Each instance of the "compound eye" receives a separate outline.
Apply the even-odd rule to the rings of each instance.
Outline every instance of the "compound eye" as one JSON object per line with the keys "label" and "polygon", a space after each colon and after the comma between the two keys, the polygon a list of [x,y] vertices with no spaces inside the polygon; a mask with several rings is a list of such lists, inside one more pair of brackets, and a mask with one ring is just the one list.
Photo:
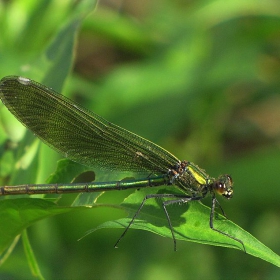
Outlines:
{"label": "compound eye", "polygon": [[215,186],[215,190],[218,194],[222,195],[225,193],[226,187],[225,189],[225,184],[224,184],[220,182],[216,182]]}

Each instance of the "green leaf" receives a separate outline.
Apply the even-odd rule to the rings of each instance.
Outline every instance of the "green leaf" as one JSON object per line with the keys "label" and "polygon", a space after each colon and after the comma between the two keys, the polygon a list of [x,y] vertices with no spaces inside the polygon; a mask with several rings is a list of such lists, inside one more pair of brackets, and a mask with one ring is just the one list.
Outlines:
{"label": "green leaf", "polygon": [[[192,202],[185,204],[166,206],[173,226],[176,240],[180,240],[225,247],[243,250],[242,244],[234,240],[213,230],[209,226],[210,212],[210,208],[205,206],[200,202]],[[214,223],[214,227],[242,241],[248,254],[260,258],[280,267],[280,257],[250,234],[220,214],[216,213]],[[130,228],[145,230],[165,237],[172,238],[171,232],[165,215],[160,200],[149,199],[142,209],[139,215]],[[107,228],[126,228],[146,195],[157,193],[157,189],[145,189],[145,191],[138,191],[129,196],[121,205],[121,208],[129,213],[129,218],[125,218],[113,221],[109,221],[104,223],[87,233],[88,234],[98,229]]]}
{"label": "green leaf", "polygon": [[56,215],[69,212],[73,209],[69,207],[59,207],[54,203],[43,199],[33,198],[34,199],[26,198],[20,198],[16,199],[8,199],[0,201],[0,226],[0,253],[2,254],[5,249],[12,243],[15,237],[19,234],[26,228],[32,224],[42,219]]}

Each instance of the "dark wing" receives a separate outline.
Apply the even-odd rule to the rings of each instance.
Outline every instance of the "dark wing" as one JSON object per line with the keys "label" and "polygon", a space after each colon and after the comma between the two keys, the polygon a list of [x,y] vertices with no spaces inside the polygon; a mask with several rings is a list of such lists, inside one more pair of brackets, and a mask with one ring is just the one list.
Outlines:
{"label": "dark wing", "polygon": [[66,157],[72,160],[91,167],[97,166],[101,168],[112,170],[140,172],[149,172],[155,174],[165,173],[172,166],[178,162],[177,158],[167,151],[159,146],[137,135],[122,128],[83,108],[64,96],[34,81],[25,78],[14,76],[10,76],[2,79],[0,83],[0,97],[2,101],[11,112],[15,115],[17,119],[29,129],[44,142],[52,148]]}

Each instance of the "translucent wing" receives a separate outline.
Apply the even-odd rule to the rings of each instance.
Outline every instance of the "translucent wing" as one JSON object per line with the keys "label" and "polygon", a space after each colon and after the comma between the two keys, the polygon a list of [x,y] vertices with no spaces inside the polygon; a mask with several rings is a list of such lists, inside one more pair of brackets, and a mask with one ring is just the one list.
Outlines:
{"label": "translucent wing", "polygon": [[155,174],[166,173],[169,168],[178,162],[178,159],[166,150],[155,144],[104,119],[96,114],[85,109],[64,96],[34,81],[25,78],[14,76],[9,76],[2,79],[0,83],[0,97],[2,101],[11,112],[15,115],[17,119],[49,146],[66,157],[72,160],[88,166],[97,167],[113,170],[139,172],[149,172]]}

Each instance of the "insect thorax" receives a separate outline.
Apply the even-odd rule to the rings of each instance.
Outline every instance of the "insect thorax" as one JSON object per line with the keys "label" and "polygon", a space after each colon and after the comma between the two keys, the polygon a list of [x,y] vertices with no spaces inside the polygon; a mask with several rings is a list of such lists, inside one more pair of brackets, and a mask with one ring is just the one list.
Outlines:
{"label": "insect thorax", "polygon": [[213,179],[208,176],[205,171],[201,169],[197,166],[191,162],[186,161],[182,161],[177,164],[174,168],[170,170],[171,178],[171,183],[175,184],[179,188],[185,193],[197,196],[205,196],[208,191],[209,185],[213,184]]}

